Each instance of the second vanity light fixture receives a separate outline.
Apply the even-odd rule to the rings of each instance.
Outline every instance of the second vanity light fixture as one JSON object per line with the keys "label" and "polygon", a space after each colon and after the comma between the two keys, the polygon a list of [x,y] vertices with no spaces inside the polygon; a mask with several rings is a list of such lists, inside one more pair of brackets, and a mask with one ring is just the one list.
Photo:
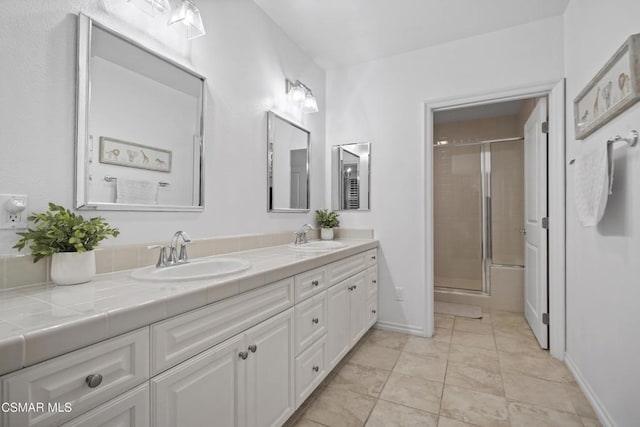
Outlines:
{"label": "second vanity light fixture", "polygon": [[[205,32],[200,12],[199,10],[191,0],[180,0],[180,4],[172,11],[168,24],[169,26],[190,40],[205,35]],[[164,14],[167,11],[171,10],[171,6],[168,0],[126,0],[134,5],[147,14],[153,17]]]}
{"label": "second vanity light fixture", "polygon": [[314,113],[318,112],[318,108],[317,101],[310,88],[298,80],[294,82],[286,78],[286,91],[292,101],[300,106],[303,113]]}

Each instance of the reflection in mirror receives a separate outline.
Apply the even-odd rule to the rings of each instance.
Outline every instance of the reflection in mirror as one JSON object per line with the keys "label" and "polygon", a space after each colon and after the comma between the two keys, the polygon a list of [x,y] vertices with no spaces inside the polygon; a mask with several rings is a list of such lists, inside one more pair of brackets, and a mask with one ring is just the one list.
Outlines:
{"label": "reflection in mirror", "polygon": [[354,143],[335,146],[332,147],[332,209],[337,210],[370,210],[370,157],[371,143]]}
{"label": "reflection in mirror", "polygon": [[298,125],[272,112],[268,112],[268,136],[267,140],[268,146],[268,212],[309,212],[309,160],[310,132]]}
{"label": "reflection in mirror", "polygon": [[125,210],[161,210],[166,211],[203,210],[202,179],[205,90],[205,78],[147,49],[85,16],[80,14],[78,40],[78,105],[76,197],[76,207],[80,209]]}

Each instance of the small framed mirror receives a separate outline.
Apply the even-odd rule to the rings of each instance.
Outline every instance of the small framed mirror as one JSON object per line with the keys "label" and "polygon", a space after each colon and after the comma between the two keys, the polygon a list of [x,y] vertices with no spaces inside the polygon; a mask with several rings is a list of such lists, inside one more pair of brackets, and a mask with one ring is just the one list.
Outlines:
{"label": "small framed mirror", "polygon": [[332,210],[355,210],[366,211],[370,209],[370,179],[371,157],[371,144],[367,142],[363,143],[354,143],[332,146]]}
{"label": "small framed mirror", "polygon": [[78,73],[75,204],[77,209],[159,211],[199,211],[203,209],[204,120],[206,84],[205,77],[149,49],[80,13],[78,33]]}
{"label": "small framed mirror", "polygon": [[308,212],[310,208],[309,179],[310,167],[310,132],[301,126],[269,110],[267,114],[268,121],[267,152],[267,188],[268,212]]}

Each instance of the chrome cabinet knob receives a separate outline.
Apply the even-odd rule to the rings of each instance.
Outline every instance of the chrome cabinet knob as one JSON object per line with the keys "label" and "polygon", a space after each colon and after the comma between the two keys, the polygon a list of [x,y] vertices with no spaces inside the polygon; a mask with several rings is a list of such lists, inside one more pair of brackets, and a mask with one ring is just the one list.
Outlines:
{"label": "chrome cabinet knob", "polygon": [[319,318],[313,318],[312,321],[312,323],[317,324],[319,323]]}
{"label": "chrome cabinet knob", "polygon": [[372,314],[376,314],[377,311],[374,309],[373,311],[372,309]]}
{"label": "chrome cabinet knob", "polygon": [[373,260],[376,260],[376,256],[371,256],[372,261]]}
{"label": "chrome cabinet knob", "polygon": [[312,280],[312,285],[315,287],[319,286],[319,282],[318,280],[314,280],[313,282]]}
{"label": "chrome cabinet knob", "polygon": [[353,288],[354,290],[357,289],[357,285],[354,285]]}
{"label": "chrome cabinet knob", "polygon": [[378,281],[374,279],[373,278],[372,283],[376,284],[377,282]]}
{"label": "chrome cabinet knob", "polygon": [[313,368],[312,368],[314,372],[319,372],[319,366],[313,366]]}
{"label": "chrome cabinet knob", "polygon": [[253,353],[255,353],[257,350],[257,345],[253,344],[248,347],[248,350]]}
{"label": "chrome cabinet knob", "polygon": [[103,379],[103,378],[101,374],[90,374],[92,375],[88,375],[85,379],[86,384],[90,387],[88,388],[94,388],[98,387],[101,383]]}
{"label": "chrome cabinet knob", "polygon": [[248,356],[248,352],[241,352],[240,351],[239,356],[242,360],[246,360]]}

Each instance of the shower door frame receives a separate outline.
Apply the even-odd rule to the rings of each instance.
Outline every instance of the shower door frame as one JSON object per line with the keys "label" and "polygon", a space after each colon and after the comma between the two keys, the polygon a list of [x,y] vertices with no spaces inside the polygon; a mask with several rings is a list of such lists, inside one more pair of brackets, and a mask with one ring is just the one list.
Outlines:
{"label": "shower door frame", "polygon": [[566,249],[565,223],[566,219],[565,204],[565,78],[536,84],[482,93],[443,99],[427,100],[422,102],[424,122],[423,130],[423,181],[425,185],[424,204],[425,220],[424,224],[426,261],[424,266],[425,288],[425,313],[423,329],[424,336],[433,336],[434,328],[434,259],[433,170],[434,150],[433,115],[435,111],[449,109],[543,96],[547,96],[549,109],[548,193],[549,242],[548,272],[549,276],[549,312],[551,319],[549,326],[549,338],[550,354],[560,360],[564,360],[566,344],[565,267]]}

